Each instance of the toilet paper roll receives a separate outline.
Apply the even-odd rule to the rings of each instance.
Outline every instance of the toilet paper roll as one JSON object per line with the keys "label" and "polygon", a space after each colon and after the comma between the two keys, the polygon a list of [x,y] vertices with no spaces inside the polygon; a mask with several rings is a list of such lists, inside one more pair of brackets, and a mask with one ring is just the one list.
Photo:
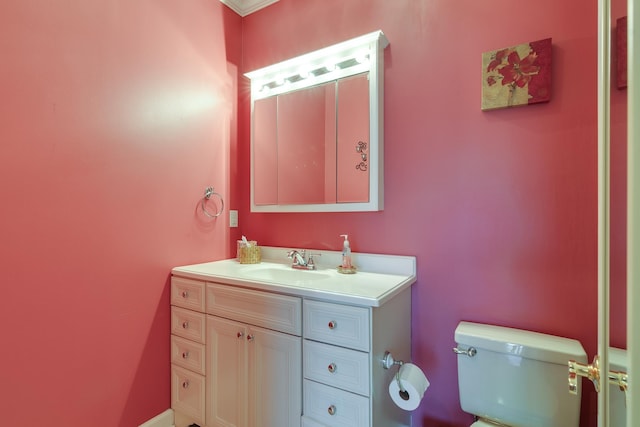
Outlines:
{"label": "toilet paper roll", "polygon": [[424,395],[424,393],[429,386],[429,382],[422,370],[416,365],[409,363],[405,363],[400,368],[397,374],[393,378],[389,385],[389,393],[394,403],[403,410],[412,411],[418,407]]}

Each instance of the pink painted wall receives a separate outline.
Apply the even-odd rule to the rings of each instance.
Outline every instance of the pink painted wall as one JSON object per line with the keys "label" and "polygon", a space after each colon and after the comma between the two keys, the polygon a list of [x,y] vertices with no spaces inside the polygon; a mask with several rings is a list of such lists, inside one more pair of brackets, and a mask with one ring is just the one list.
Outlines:
{"label": "pink painted wall", "polygon": [[1,59],[0,64],[0,196],[1,200],[0,263],[3,273],[0,302],[2,349],[0,356],[0,411],[4,424],[15,426],[136,426],[170,406],[169,343],[169,276],[172,266],[228,256],[228,226],[225,215],[211,222],[198,211],[198,202],[209,184],[229,199],[229,143],[235,136],[235,69],[226,62],[240,63],[241,19],[214,0],[173,1],[165,0],[70,2],[7,0],[0,2]]}
{"label": "pink painted wall", "polygon": [[[596,241],[596,138],[597,2],[541,0],[518,13],[511,2],[447,1],[329,0],[284,0],[243,19],[243,71],[248,71],[381,28],[391,42],[385,53],[385,211],[372,213],[250,214],[248,174],[238,176],[237,188],[240,228],[234,231],[233,239],[241,233],[266,245],[340,250],[340,233],[349,233],[353,251],[416,255],[418,263],[418,280],[413,289],[413,361],[423,367],[432,382],[421,406],[414,414],[413,426],[469,426],[473,419],[459,409],[453,331],[460,320],[468,320],[516,327],[580,339],[590,358],[596,353]],[[487,112],[480,111],[481,52],[548,37],[553,37],[552,101],[547,104]],[[247,90],[240,92],[238,166],[246,170],[249,157],[249,96]],[[586,386],[582,409],[582,427],[595,426],[595,394]]]}
{"label": "pink painted wall", "polygon": [[[596,24],[595,2],[540,0],[526,17],[515,16],[511,2],[499,0],[490,7],[475,1],[390,2],[385,0],[283,0],[243,20],[216,1],[59,2],[7,0],[0,3],[3,55],[0,65],[0,195],[2,202],[0,261],[4,274],[0,309],[3,337],[0,410],[7,425],[98,426],[134,426],[169,407],[169,270],[176,265],[221,258],[235,252],[234,240],[242,234],[266,244],[340,250],[340,233],[349,233],[354,251],[417,255],[419,279],[413,290],[413,360],[424,368],[433,383],[414,419],[414,426],[467,426],[471,419],[458,408],[455,359],[451,353],[454,326],[462,319],[513,326],[578,338],[591,356],[595,353],[596,161]],[[385,211],[374,213],[294,214],[249,214],[249,93],[247,80],[235,81],[236,71],[243,72],[381,28],[392,42],[386,53],[385,128]],[[550,104],[484,113],[480,112],[479,69],[481,52],[543,37],[553,37],[553,92]],[[228,208],[240,210],[240,228],[228,232],[226,214],[211,222],[198,213],[199,199],[208,184],[223,194]],[[588,391],[583,403],[583,427],[594,427],[595,395]],[[582,295],[582,303],[566,303],[576,294]]]}

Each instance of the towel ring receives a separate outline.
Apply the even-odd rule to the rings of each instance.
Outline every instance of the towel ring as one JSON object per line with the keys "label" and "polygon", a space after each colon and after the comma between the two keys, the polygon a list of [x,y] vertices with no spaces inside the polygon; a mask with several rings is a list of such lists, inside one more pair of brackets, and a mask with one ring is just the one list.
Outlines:
{"label": "towel ring", "polygon": [[[205,190],[204,196],[201,201],[201,208],[203,212],[207,217],[211,218],[215,218],[219,217],[222,213],[224,209],[224,201],[221,195],[215,191],[213,187],[207,187]],[[220,209],[215,212],[216,213],[211,213],[207,210],[205,205],[207,200],[208,200],[213,196],[217,196],[220,200]]]}

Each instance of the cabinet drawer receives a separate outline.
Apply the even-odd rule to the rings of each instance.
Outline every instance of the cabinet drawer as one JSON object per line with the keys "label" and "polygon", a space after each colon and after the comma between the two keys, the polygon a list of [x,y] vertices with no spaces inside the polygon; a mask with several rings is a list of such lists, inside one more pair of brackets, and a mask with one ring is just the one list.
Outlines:
{"label": "cabinet drawer", "polygon": [[205,374],[205,346],[196,342],[172,335],[171,340],[171,362],[182,367],[203,375]]}
{"label": "cabinet drawer", "polygon": [[302,306],[300,298],[240,288],[213,283],[207,283],[206,305],[207,313],[253,325],[299,336],[301,335],[301,316]]}
{"label": "cabinet drawer", "polygon": [[366,396],[370,396],[369,363],[369,354],[358,351],[305,340],[303,351],[304,355],[303,362],[305,378]]}
{"label": "cabinet drawer", "polygon": [[183,413],[191,418],[200,425],[205,425],[205,414],[206,410],[205,391],[205,377],[174,365],[172,365],[171,374],[171,406],[174,411]]}
{"label": "cabinet drawer", "polygon": [[304,300],[304,337],[310,339],[364,351],[369,351],[370,341],[369,325],[370,317],[368,308],[321,302],[317,301]]}
{"label": "cabinet drawer", "polygon": [[333,427],[369,427],[370,423],[369,412],[369,399],[362,396],[337,389],[305,379],[304,384],[304,408],[303,412],[305,416],[314,420],[322,425]]}
{"label": "cabinet drawer", "polygon": [[203,344],[205,343],[205,314],[192,311],[176,307],[171,307],[171,333],[178,336],[196,341],[197,342]]}
{"label": "cabinet drawer", "polygon": [[205,283],[200,281],[182,278],[173,276],[171,280],[171,304],[177,306],[201,312],[205,312]]}

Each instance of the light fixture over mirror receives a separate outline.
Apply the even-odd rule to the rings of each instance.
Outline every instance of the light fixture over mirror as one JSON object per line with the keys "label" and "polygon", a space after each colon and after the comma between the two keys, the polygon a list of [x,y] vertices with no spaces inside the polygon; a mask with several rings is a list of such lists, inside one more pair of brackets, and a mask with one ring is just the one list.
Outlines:
{"label": "light fixture over mirror", "polygon": [[256,212],[314,212],[377,211],[383,209],[383,50],[389,43],[381,30],[245,74],[251,81],[252,110],[251,129],[251,211]]}

